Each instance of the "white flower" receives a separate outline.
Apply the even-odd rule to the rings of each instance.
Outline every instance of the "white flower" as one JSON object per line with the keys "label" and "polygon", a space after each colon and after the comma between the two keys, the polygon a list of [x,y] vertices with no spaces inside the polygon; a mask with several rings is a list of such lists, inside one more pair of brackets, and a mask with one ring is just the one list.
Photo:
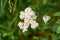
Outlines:
{"label": "white flower", "polygon": [[22,29],[27,29],[29,25],[30,24],[24,23],[24,28]]}
{"label": "white flower", "polygon": [[33,19],[33,20],[37,18],[37,16],[32,16],[31,19]]}
{"label": "white flower", "polygon": [[47,23],[50,19],[51,17],[47,15],[44,15],[42,19],[43,19],[44,23]]}
{"label": "white flower", "polygon": [[34,29],[37,27],[38,27],[39,24],[35,21],[33,20],[30,21],[31,25],[31,28]]}
{"label": "white flower", "polygon": [[18,24],[19,28],[23,30],[23,32],[27,31],[27,29],[29,25],[25,23],[19,22]]}
{"label": "white flower", "polygon": [[18,25],[21,30],[23,27],[23,23],[21,22],[19,22]]}
{"label": "white flower", "polygon": [[24,22],[23,29],[22,27],[23,32],[27,31],[27,29],[29,25],[25,23]]}
{"label": "white flower", "polygon": [[30,14],[25,12],[25,19],[31,19],[31,16],[29,15]]}
{"label": "white flower", "polygon": [[25,15],[23,11],[21,11],[20,14],[19,18],[20,16],[20,19],[24,19]]}
{"label": "white flower", "polygon": [[27,29],[23,29],[23,33],[27,31]]}
{"label": "white flower", "polygon": [[23,11],[28,12],[32,11],[31,7],[28,7]]}
{"label": "white flower", "polygon": [[30,17],[31,16],[35,16],[35,12],[33,10],[29,12]]}
{"label": "white flower", "polygon": [[24,19],[24,23],[30,24],[30,19]]}
{"label": "white flower", "polygon": [[19,15],[20,19],[23,19],[25,21],[23,23],[21,22],[18,23],[18,25],[20,28],[20,30],[21,28],[23,32],[27,31],[30,24],[31,24],[31,28],[34,29],[39,25],[35,20],[37,17],[35,14],[35,12],[29,7],[28,6],[25,10],[20,12],[20,17]]}
{"label": "white flower", "polygon": [[23,29],[23,34],[26,30],[27,32],[27,30],[29,26],[29,24],[25,23],[24,24],[22,31]]}

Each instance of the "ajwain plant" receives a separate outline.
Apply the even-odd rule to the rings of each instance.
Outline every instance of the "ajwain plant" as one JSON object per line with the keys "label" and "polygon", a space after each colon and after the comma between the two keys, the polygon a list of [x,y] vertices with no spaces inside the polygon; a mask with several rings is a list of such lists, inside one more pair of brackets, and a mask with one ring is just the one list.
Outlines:
{"label": "ajwain plant", "polygon": [[35,19],[38,17],[36,16],[34,11],[29,7],[28,6],[25,10],[20,12],[20,17],[19,15],[20,19],[23,19],[24,20],[24,24],[23,22],[19,22],[18,25],[20,28],[21,30],[22,28],[23,32],[27,31],[27,30],[30,24],[31,26],[31,28],[34,29],[39,25],[36,21]]}
{"label": "ajwain plant", "polygon": [[0,0],[0,40],[60,40],[60,0]]}
{"label": "ajwain plant", "polygon": [[[21,30],[22,28],[23,32],[27,31],[27,30],[30,24],[31,26],[31,28],[34,29],[40,25],[36,22],[37,15],[36,17],[35,12],[30,8],[32,7],[27,7],[25,10],[20,12],[20,17],[19,15],[20,19],[24,20],[24,22],[19,22],[18,25],[20,28]],[[48,21],[51,17],[46,15],[44,15],[42,19],[43,19],[44,23],[47,23]]]}

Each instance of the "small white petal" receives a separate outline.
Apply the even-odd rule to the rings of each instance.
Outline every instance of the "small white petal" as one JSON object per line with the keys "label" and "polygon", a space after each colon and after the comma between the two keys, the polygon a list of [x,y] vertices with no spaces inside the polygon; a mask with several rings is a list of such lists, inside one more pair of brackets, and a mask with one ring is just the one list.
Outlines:
{"label": "small white petal", "polygon": [[36,16],[32,16],[31,19],[36,19],[38,17]]}
{"label": "small white petal", "polygon": [[20,29],[23,29],[23,23],[21,22],[19,22],[18,25]]}
{"label": "small white petal", "polygon": [[27,29],[23,29],[23,33],[27,31]]}
{"label": "small white petal", "polygon": [[34,16],[35,14],[35,12],[34,11],[30,11],[29,14],[30,16]]}
{"label": "small white petal", "polygon": [[25,12],[30,12],[32,10],[31,7],[27,7],[25,10]]}
{"label": "small white petal", "polygon": [[46,23],[50,20],[51,17],[46,15],[44,16],[42,17],[44,18],[42,18],[45,24]]}
{"label": "small white petal", "polygon": [[29,24],[25,23],[24,24],[24,28],[22,29],[25,29],[29,27]]}
{"label": "small white petal", "polygon": [[34,29],[37,27],[38,27],[39,24],[35,21],[33,20],[30,21],[31,25],[31,28]]}
{"label": "small white petal", "polygon": [[25,19],[31,19],[31,16],[27,13],[25,13]]}
{"label": "small white petal", "polygon": [[24,15],[20,15],[20,19],[24,19]]}
{"label": "small white petal", "polygon": [[20,17],[19,15],[20,19],[24,19],[25,18],[25,14],[22,10],[20,13]]}
{"label": "small white petal", "polygon": [[21,11],[20,13],[21,15],[24,14],[24,11]]}
{"label": "small white petal", "polygon": [[24,23],[30,24],[30,19],[24,19]]}

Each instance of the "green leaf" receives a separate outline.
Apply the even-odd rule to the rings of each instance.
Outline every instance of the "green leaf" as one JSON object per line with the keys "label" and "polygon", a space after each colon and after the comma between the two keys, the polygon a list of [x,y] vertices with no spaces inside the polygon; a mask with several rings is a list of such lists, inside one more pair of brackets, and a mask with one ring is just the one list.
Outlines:
{"label": "green leaf", "polygon": [[42,38],[39,40],[48,40],[48,38]]}
{"label": "green leaf", "polygon": [[39,40],[39,37],[35,36],[33,36],[33,40]]}
{"label": "green leaf", "polygon": [[57,35],[53,34],[52,35],[52,36],[51,40],[57,40]]}
{"label": "green leaf", "polygon": [[60,26],[58,26],[57,30],[57,34],[60,34]]}
{"label": "green leaf", "polygon": [[0,34],[0,40],[2,40],[1,33]]}
{"label": "green leaf", "polygon": [[56,24],[52,27],[52,31],[55,32],[56,32],[56,31],[58,27],[58,25]]}
{"label": "green leaf", "polygon": [[42,28],[44,29],[44,30],[52,28],[49,26],[52,26],[48,23],[47,23],[45,24],[44,24]]}
{"label": "green leaf", "polygon": [[52,15],[54,16],[60,16],[60,12],[57,12]]}

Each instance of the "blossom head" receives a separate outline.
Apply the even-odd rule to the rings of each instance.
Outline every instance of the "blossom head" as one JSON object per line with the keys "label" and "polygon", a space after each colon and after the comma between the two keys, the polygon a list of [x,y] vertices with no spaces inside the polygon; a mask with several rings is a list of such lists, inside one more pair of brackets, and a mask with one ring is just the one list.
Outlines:
{"label": "blossom head", "polygon": [[44,15],[42,18],[45,24],[46,23],[50,20],[51,17],[47,15]]}
{"label": "blossom head", "polygon": [[25,10],[20,12],[20,17],[19,15],[20,19],[24,20],[23,24],[22,22],[17,23],[19,24],[18,25],[20,28],[21,30],[22,28],[23,32],[27,31],[30,24],[31,26],[31,28],[34,29],[38,26],[38,23],[35,21],[37,17],[35,14],[35,12],[30,8],[32,7],[27,7]]}

